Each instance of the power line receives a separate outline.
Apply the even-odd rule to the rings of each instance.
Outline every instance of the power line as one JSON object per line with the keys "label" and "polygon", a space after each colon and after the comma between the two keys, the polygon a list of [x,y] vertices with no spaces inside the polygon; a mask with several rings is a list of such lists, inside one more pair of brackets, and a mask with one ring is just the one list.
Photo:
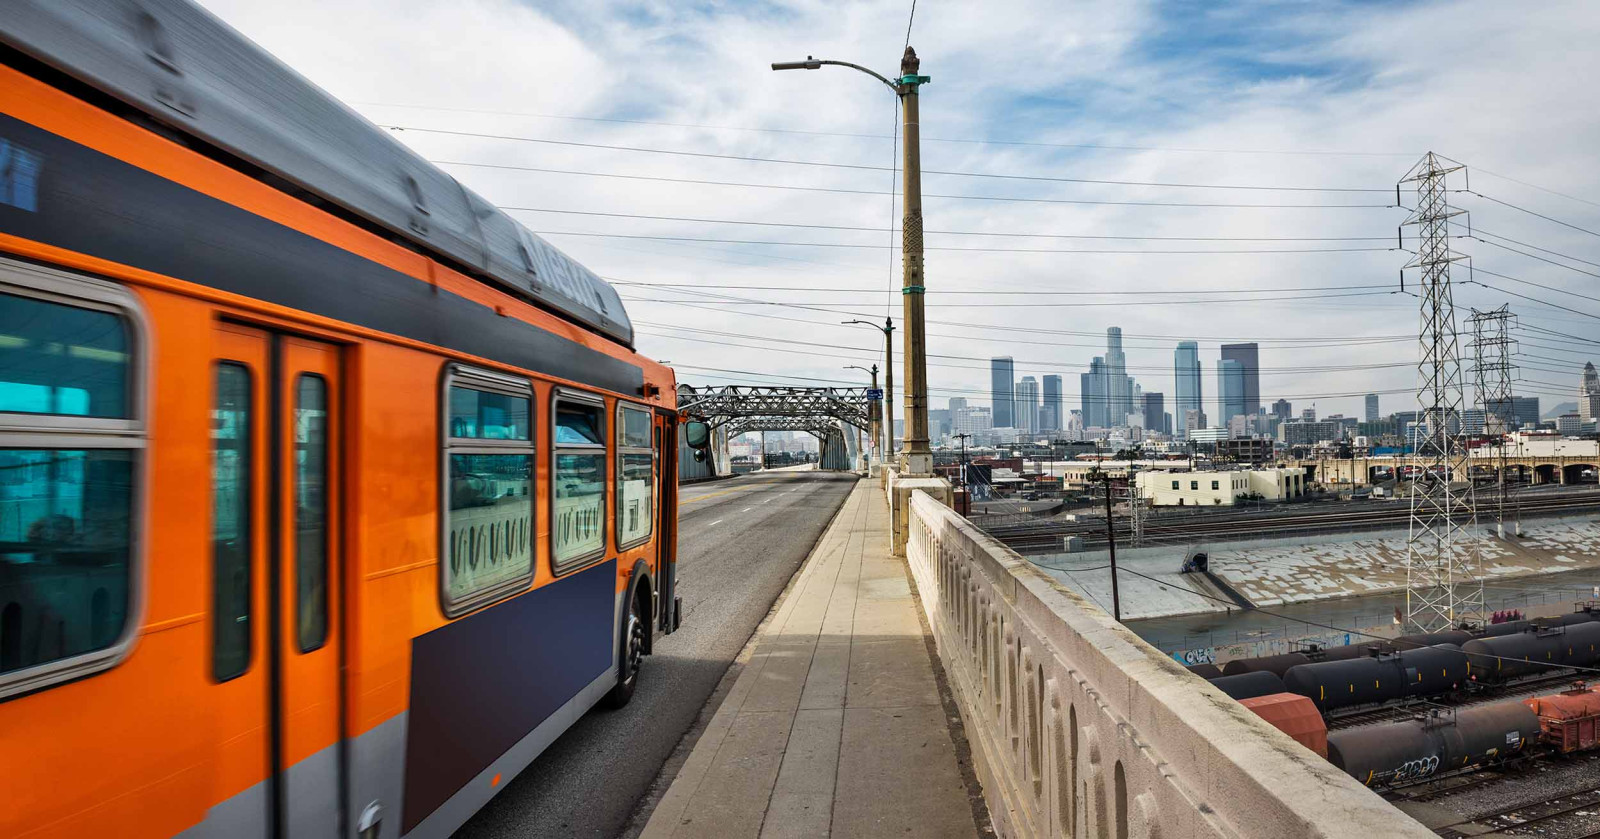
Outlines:
{"label": "power line", "polygon": [[[953,252],[1053,253],[1104,254],[1138,255],[1143,254],[1192,255],[1217,254],[1278,254],[1390,252],[1394,247],[1359,248],[1251,249],[1202,250],[1132,250],[1012,248],[927,246],[924,250]],[[530,232],[543,236],[569,236],[634,240],[689,242],[748,245],[810,247],[849,249],[898,249],[900,245],[725,239],[721,238],[626,234],[572,231],[535,230]]]}
{"label": "power line", "polygon": [[[863,139],[891,139],[890,135],[855,132],[828,131],[676,122],[652,120],[563,115],[532,112],[357,101],[349,104],[360,106],[381,107],[545,119],[707,130],[783,134],[812,137],[833,137]],[[925,137],[920,138],[925,142],[1120,151],[1258,155],[1382,157],[1415,157],[1415,152],[1385,152],[1297,149],[1238,149],[1052,142],[989,138]]]}
{"label": "power line", "polygon": [[[956,236],[983,236],[1017,238],[1084,239],[1093,240],[1231,242],[1305,242],[1394,241],[1391,235],[1348,237],[1269,237],[1146,236],[1034,233],[928,229],[923,233]],[[550,214],[692,223],[864,232],[900,232],[898,227],[874,227],[809,223],[722,219],[592,211],[566,210],[533,207],[501,206],[501,210]]]}
{"label": "power line", "polygon": [[[1356,336],[1345,338],[1331,336],[1292,338],[1255,338],[1204,336],[1161,336],[1124,334],[1124,339],[1164,341],[1195,340],[1230,342],[1253,340],[1265,346],[1281,343],[1293,348],[1298,344],[1308,347],[1343,347],[1361,344],[1412,343],[1414,337]],[[1056,346],[1077,346],[1081,345],[1031,341],[1015,338],[1014,333],[1025,333],[1103,338],[1105,333],[1076,330],[1050,329],[999,324],[975,324],[956,321],[928,320],[930,324],[970,329],[1002,332],[1007,334],[1004,343]],[[786,321],[815,326],[839,327],[837,323],[753,312],[733,312],[713,307],[725,301],[712,300],[701,303],[682,301],[661,301],[681,306],[720,313]],[[784,304],[788,308],[865,317],[871,316],[855,311],[791,304]],[[939,335],[953,340],[992,340],[960,335]],[[1128,348],[1163,349],[1168,347],[1137,347],[1128,344]],[[1103,347],[1103,344],[1082,345]]]}
{"label": "power line", "polygon": [[[1237,303],[1252,303],[1398,295],[1399,290],[1322,294],[1301,294],[1273,297],[1254,297],[1177,300],[1156,300],[1144,301],[1139,304],[1143,307],[1177,305],[1207,305]],[[989,303],[925,303],[928,308],[1072,308],[1127,306],[1126,302],[1112,301],[1082,302],[1065,302]],[[726,305],[787,306],[791,304],[779,301],[741,300],[728,300]],[[678,302],[669,299],[623,296],[624,300],[640,302]],[[845,302],[812,304],[819,306],[843,306],[856,304]]]}
{"label": "power line", "polygon": [[[699,333],[695,335],[676,335],[644,329],[639,332],[665,338],[755,349],[764,351],[807,356],[830,356],[825,353],[744,343],[717,341],[698,336],[702,334],[722,337],[774,342],[787,345],[847,350],[860,353],[881,353],[881,348],[842,346],[824,343],[772,338],[688,327],[666,327]],[[1303,375],[1311,373],[1352,372],[1412,367],[1412,362],[1403,362],[1342,365],[1319,365],[1258,369],[1259,375]],[[1056,360],[1014,359],[1015,363],[1033,368],[1054,369],[1073,369],[1077,372],[1089,365]],[[927,358],[986,362],[991,361],[989,357],[930,353]],[[1165,372],[1169,368],[1135,365],[1124,368],[1133,371]],[[957,369],[988,370],[987,366],[941,364],[941,366]],[[857,357],[834,354],[830,357],[849,358]]]}
{"label": "power line", "polygon": [[1554,223],[1587,234],[1600,237],[1600,232],[1581,227],[1547,215],[1515,205],[1505,201],[1473,191],[1465,190],[1470,194],[1483,199]]}
{"label": "power line", "polygon": [[1600,203],[1587,199],[1575,196],[1512,177],[1477,167],[1473,167],[1474,171],[1492,176],[1577,202],[1600,208]]}
{"label": "power line", "polygon": [[1508,242],[1572,261],[1600,267],[1600,262],[1596,262],[1524,242],[1479,228],[1475,229],[1468,228],[1468,233],[1486,235]]}
{"label": "power line", "polygon": [[[1087,291],[1003,290],[993,289],[971,290],[940,290],[939,295],[959,295],[1100,296],[1123,295],[1200,294],[1228,294],[1386,289],[1392,288],[1390,284],[1373,285],[1311,286],[1291,286],[1245,289],[1178,289],[1144,290]],[[840,287],[811,287],[805,288],[790,286],[667,283],[651,283],[619,280],[611,282],[616,285],[679,290],[703,289],[758,290],[811,293],[815,292],[877,294],[877,290]]]}
{"label": "power line", "polygon": [[[387,124],[377,124],[382,128],[395,131],[407,131],[531,143],[687,157],[867,171],[890,171],[887,167],[873,165],[763,157],[584,142]],[[1006,180],[1122,186],[1220,190],[1355,193],[1388,193],[1386,189],[1372,188],[1205,184],[1174,182],[1153,182],[1101,179],[924,169],[923,174]]]}
{"label": "power line", "polygon": [[[1600,319],[1600,315],[1574,309],[1540,299],[1517,293],[1473,279],[1467,282],[1521,299],[1591,318]],[[1473,274],[1482,273],[1506,279],[1516,279],[1481,268],[1473,268]]]}
{"label": "power line", "polygon": [[[1311,204],[1147,201],[1130,201],[946,194],[924,192],[923,199],[934,199],[1077,205],[1232,209],[1393,209],[1393,204]],[[858,195],[895,195],[891,192],[843,188],[711,180],[599,172],[463,161],[429,160],[436,165],[459,166],[539,173],[685,184]]]}

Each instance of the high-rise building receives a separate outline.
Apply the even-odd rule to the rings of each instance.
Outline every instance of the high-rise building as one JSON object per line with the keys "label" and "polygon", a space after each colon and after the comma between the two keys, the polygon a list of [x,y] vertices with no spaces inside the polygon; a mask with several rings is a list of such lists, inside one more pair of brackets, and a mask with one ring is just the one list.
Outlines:
{"label": "high-rise building", "polygon": [[1107,419],[1110,415],[1104,359],[1096,356],[1091,362],[1089,372],[1081,375],[1080,399],[1085,427],[1107,427],[1109,424]]}
{"label": "high-rise building", "polygon": [[965,408],[968,406],[968,400],[964,397],[950,397],[948,403],[948,409],[953,412],[958,409]]}
{"label": "high-rise building", "polygon": [[1175,353],[1175,381],[1174,416],[1177,421],[1176,433],[1181,436],[1188,431],[1187,419],[1189,411],[1199,411],[1202,407],[1201,368],[1197,343],[1193,341],[1183,341],[1178,343]]}
{"label": "high-rise building", "polygon": [[1244,409],[1239,413],[1250,414],[1259,413],[1261,409],[1259,379],[1259,358],[1258,343],[1221,344],[1221,359],[1238,361],[1241,366],[1241,373],[1243,392],[1242,398]]}
{"label": "high-rise building", "polygon": [[1207,418],[1202,409],[1195,408],[1185,411],[1185,422],[1186,434],[1191,431],[1205,429],[1207,428]]}
{"label": "high-rise building", "polygon": [[1218,403],[1219,411],[1218,422],[1223,427],[1227,427],[1235,416],[1247,414],[1247,400],[1245,388],[1245,365],[1236,359],[1224,358],[1219,361],[1217,371],[1219,398]]}
{"label": "high-rise building", "polygon": [[1600,375],[1592,362],[1587,362],[1583,369],[1579,391],[1578,412],[1582,421],[1591,422],[1600,419]]}
{"label": "high-rise building", "polygon": [[1271,413],[1273,416],[1277,417],[1280,422],[1292,418],[1293,414],[1292,404],[1287,400],[1281,398],[1273,403]]}
{"label": "high-rise building", "polygon": [[1107,332],[1107,351],[1104,358],[1108,387],[1110,424],[1119,426],[1123,424],[1122,418],[1135,410],[1131,395],[1131,381],[1126,374],[1126,361],[1122,345],[1122,335],[1120,327],[1108,327]]}
{"label": "high-rise building", "polygon": [[1016,386],[1014,406],[1016,416],[1015,423],[1018,429],[1032,435],[1039,431],[1040,401],[1040,390],[1038,381],[1033,376],[1024,376]]}
{"label": "high-rise building", "polygon": [[1487,413],[1499,418],[1510,431],[1520,428],[1535,428],[1539,425],[1540,414],[1538,397],[1522,397],[1512,396],[1508,403],[1497,400],[1491,401],[1484,406]]}
{"label": "high-rise building", "polygon": [[1367,422],[1377,422],[1380,416],[1379,407],[1379,395],[1374,393],[1365,394],[1365,409],[1364,420]]}
{"label": "high-rise building", "polygon": [[1062,387],[1062,377],[1058,375],[1045,375],[1042,380],[1043,388],[1043,401],[1041,408],[1040,430],[1050,432],[1064,430]]}
{"label": "high-rise building", "polygon": [[958,408],[952,408],[952,424],[954,433],[975,435],[981,432],[987,432],[992,428],[991,421],[991,412],[989,408],[972,408],[964,405]]}
{"label": "high-rise building", "polygon": [[1302,409],[1301,414],[1301,419],[1308,421],[1315,421],[1317,417],[1317,413],[1314,405],[1309,408]]}
{"label": "high-rise building", "polygon": [[1013,405],[1014,397],[1014,363],[1012,357],[992,357],[991,362],[991,400],[992,419],[994,427],[1010,427],[1015,425]]}
{"label": "high-rise building", "polygon": [[1164,394],[1157,392],[1145,392],[1143,396],[1143,428],[1148,431],[1167,433],[1164,420],[1165,415],[1164,406]]}

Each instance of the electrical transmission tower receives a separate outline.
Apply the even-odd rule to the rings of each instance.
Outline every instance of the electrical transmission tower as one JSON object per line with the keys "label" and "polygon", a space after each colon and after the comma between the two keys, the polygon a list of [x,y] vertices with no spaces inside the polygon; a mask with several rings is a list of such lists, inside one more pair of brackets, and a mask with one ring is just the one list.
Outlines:
{"label": "electrical transmission tower", "polygon": [[1465,167],[1429,152],[1399,183],[1414,184],[1417,204],[1403,225],[1418,228],[1417,254],[1402,269],[1420,268],[1421,317],[1418,403],[1422,409],[1412,462],[1422,468],[1412,475],[1406,568],[1407,574],[1406,622],[1411,631],[1434,632],[1464,623],[1483,624],[1485,611],[1479,547],[1468,450],[1462,430],[1463,382],[1450,276],[1450,264],[1464,257],[1450,250],[1449,219],[1462,213],[1448,205],[1446,176]]}
{"label": "electrical transmission tower", "polygon": [[1142,494],[1137,485],[1136,473],[1130,470],[1127,488],[1130,510],[1130,540],[1133,547],[1142,547],[1144,532],[1144,513],[1142,501]]}
{"label": "electrical transmission tower", "polygon": [[1486,435],[1497,452],[1494,510],[1498,536],[1504,539],[1509,524],[1512,534],[1521,537],[1519,506],[1516,498],[1518,483],[1507,481],[1508,462],[1506,433],[1513,427],[1512,398],[1512,383],[1515,368],[1511,361],[1516,346],[1510,330],[1515,327],[1515,317],[1505,305],[1490,311],[1471,310],[1469,321],[1472,335],[1473,363],[1472,369],[1479,406],[1483,409]]}

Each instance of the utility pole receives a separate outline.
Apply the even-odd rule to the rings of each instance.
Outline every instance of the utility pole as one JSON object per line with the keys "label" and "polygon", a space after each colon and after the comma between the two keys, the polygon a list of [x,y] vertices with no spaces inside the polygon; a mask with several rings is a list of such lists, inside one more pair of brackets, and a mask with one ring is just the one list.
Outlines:
{"label": "utility pole", "polygon": [[[1473,309],[1468,319],[1472,330],[1473,370],[1479,405],[1485,416],[1485,435],[1498,450],[1495,510],[1498,537],[1505,538],[1508,520],[1514,536],[1521,536],[1519,511],[1516,495],[1516,485],[1507,483],[1508,460],[1506,434],[1509,430],[1505,415],[1511,410],[1514,366],[1510,360],[1516,344],[1510,333],[1516,319],[1507,306],[1485,312]],[[1491,409],[1498,409],[1501,413],[1497,415]]]}
{"label": "utility pole", "polygon": [[1106,530],[1108,542],[1109,560],[1111,575],[1114,619],[1120,623],[1120,601],[1116,563],[1116,544],[1112,506],[1112,486],[1110,474],[1102,472],[1102,476],[1105,486],[1106,508]]}
{"label": "utility pole", "polygon": [[960,442],[961,447],[960,456],[960,481],[967,503],[967,511],[963,514],[970,514],[971,500],[970,484],[967,475],[967,464],[966,441],[974,435],[964,432],[954,435]]}
{"label": "utility pole", "polygon": [[[1460,424],[1464,397],[1449,265],[1463,257],[1450,249],[1449,219],[1462,214],[1447,203],[1446,177],[1466,167],[1430,152],[1399,182],[1416,186],[1416,208],[1401,226],[1417,226],[1419,238],[1416,254],[1402,269],[1419,268],[1421,320],[1418,400],[1426,427],[1426,437],[1419,435],[1414,453],[1424,472],[1412,480],[1406,566],[1407,573],[1406,624],[1411,632],[1435,632],[1466,623],[1485,624],[1484,592],[1469,455]],[[1452,483],[1465,477],[1464,489],[1457,491]],[[1449,427],[1452,421],[1458,424],[1454,434]]]}

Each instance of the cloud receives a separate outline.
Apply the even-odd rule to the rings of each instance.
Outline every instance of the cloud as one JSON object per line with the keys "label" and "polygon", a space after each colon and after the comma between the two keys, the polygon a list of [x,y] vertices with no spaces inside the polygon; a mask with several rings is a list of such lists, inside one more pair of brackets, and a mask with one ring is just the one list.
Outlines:
{"label": "cloud", "polygon": [[[1148,391],[1172,392],[1172,347],[1181,337],[1201,340],[1206,395],[1213,396],[1218,342],[1261,340],[1263,402],[1284,396],[1325,413],[1360,413],[1360,393],[1384,391],[1384,411],[1411,408],[1412,368],[1326,369],[1416,360],[1417,299],[1397,293],[1402,251],[1278,254],[1022,253],[1015,249],[1158,251],[1391,247],[1404,211],[1391,208],[1394,184],[1428,148],[1468,163],[1475,191],[1597,230],[1600,209],[1490,175],[1497,172],[1595,201],[1600,191],[1591,151],[1600,139],[1600,111],[1580,105],[1586,80],[1600,77],[1600,10],[1581,2],[1541,4],[1536,15],[1509,3],[1468,2],[1198,5],[1135,2],[922,4],[912,38],[933,81],[922,95],[923,166],[929,170],[1167,183],[1346,187],[1372,193],[1184,189],[926,175],[925,193],[1106,201],[1366,205],[1359,208],[1159,207],[926,199],[928,230],[1255,241],[981,237],[928,233],[931,247],[1007,249],[928,252],[928,290],[932,397],[986,398],[988,355],[1015,355],[1018,375],[1064,374],[1070,396],[1107,326],[1123,327],[1130,370]],[[842,69],[772,74],[767,63],[814,54],[897,71],[908,3],[683,4],[674,2],[426,3],[204,0],[207,7],[377,122],[613,145],[880,167],[893,164],[894,98],[876,82]],[[625,285],[643,353],[674,361],[687,382],[856,380],[843,364],[871,363],[881,344],[873,331],[836,325],[854,314],[899,318],[898,253],[884,249],[899,213],[890,196],[767,189],[446,166],[467,184],[505,207],[856,228],[860,230],[682,222],[522,211],[513,214],[603,275],[634,283],[704,285],[700,292]],[[892,172],[676,156],[406,132],[398,136],[432,159],[628,175],[888,193]],[[1599,263],[1597,239],[1465,193],[1452,194],[1479,229]],[[1526,325],[1597,339],[1596,321],[1477,286],[1456,266],[1458,313],[1510,303]],[[1526,333],[1528,391],[1553,402],[1575,385],[1583,348],[1543,334]],[[1572,292],[1594,287],[1584,275],[1461,238],[1476,266]],[[1209,290],[1327,288],[1256,303],[1190,304]],[[581,237],[559,231],[711,239],[868,245],[844,248]],[[1490,284],[1591,313],[1600,303],[1497,279]],[[1054,297],[956,293],[1006,290],[1095,292],[1170,291],[1167,295]],[[548,115],[679,124],[562,120]]]}

